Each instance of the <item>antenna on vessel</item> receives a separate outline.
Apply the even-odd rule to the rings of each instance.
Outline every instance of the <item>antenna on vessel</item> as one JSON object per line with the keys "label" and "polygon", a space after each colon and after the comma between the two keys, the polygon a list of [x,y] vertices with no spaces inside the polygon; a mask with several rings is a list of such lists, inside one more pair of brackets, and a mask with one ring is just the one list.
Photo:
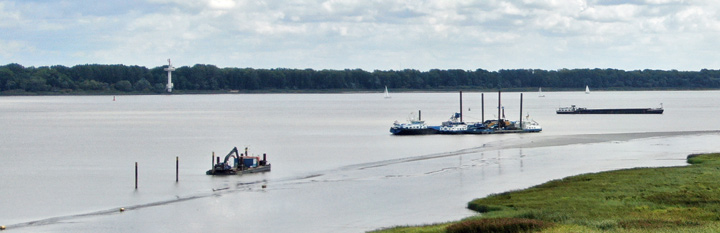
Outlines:
{"label": "antenna on vessel", "polygon": [[462,91],[459,91],[460,99],[460,122],[465,122],[463,121],[463,117],[462,110],[463,110],[462,105]]}
{"label": "antenna on vessel", "polygon": [[167,93],[168,92],[172,92],[173,86],[171,75],[171,72],[176,70],[175,69],[172,65],[170,59],[168,59],[168,63],[169,63],[168,67],[164,69],[164,70],[168,72],[168,82],[166,86]]}

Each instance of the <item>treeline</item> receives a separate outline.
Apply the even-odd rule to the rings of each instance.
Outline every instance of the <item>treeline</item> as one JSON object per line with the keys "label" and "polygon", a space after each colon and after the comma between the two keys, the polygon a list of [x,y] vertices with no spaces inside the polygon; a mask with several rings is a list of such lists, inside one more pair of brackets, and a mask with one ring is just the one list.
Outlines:
{"label": "treeline", "polygon": [[[557,70],[519,69],[492,71],[478,69],[473,71],[456,69],[420,71],[411,69],[382,71],[378,70],[370,72],[359,69],[333,70],[289,69],[219,68],[213,65],[198,64],[191,67],[184,66],[176,69],[173,73],[174,90],[182,92],[226,91],[235,90],[242,92],[271,91],[286,91],[355,90],[360,91],[381,89],[385,86],[394,89],[427,90],[448,89],[524,89],[542,87],[550,90],[554,88],[560,89],[581,88],[588,85],[596,89],[720,89],[720,70],[684,71],[643,70],[629,71],[614,69],[567,69]],[[95,93],[118,92],[141,93],[164,93],[168,73],[161,67],[149,68],[138,66],[87,64],[74,66],[26,67],[13,63],[0,66],[0,92],[8,94],[21,93]]]}

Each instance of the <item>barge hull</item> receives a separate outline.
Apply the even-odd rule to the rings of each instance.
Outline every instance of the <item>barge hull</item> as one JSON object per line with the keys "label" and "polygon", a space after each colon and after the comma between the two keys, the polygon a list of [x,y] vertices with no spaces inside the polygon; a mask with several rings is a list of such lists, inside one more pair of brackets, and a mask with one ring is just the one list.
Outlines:
{"label": "barge hull", "polygon": [[573,111],[557,111],[556,114],[661,114],[665,111],[662,109],[640,108],[636,109],[580,109]]}
{"label": "barge hull", "polygon": [[268,165],[255,167],[256,168],[246,168],[242,170],[235,169],[229,170],[210,170],[206,171],[206,175],[238,175],[254,173],[265,172],[271,171],[271,166],[269,163]]}
{"label": "barge hull", "polygon": [[239,174],[246,174],[253,173],[266,172],[271,170],[271,164],[267,164],[269,165],[254,167],[256,168],[250,168],[238,171]]}
{"label": "barge hull", "polygon": [[433,128],[419,129],[396,129],[394,128],[389,131],[394,135],[422,135],[437,134],[438,130]]}
{"label": "barge hull", "polygon": [[542,131],[540,129],[534,130],[536,129],[529,129],[521,130],[517,129],[519,130],[470,130],[463,133],[466,134],[496,134],[515,133],[537,133]]}

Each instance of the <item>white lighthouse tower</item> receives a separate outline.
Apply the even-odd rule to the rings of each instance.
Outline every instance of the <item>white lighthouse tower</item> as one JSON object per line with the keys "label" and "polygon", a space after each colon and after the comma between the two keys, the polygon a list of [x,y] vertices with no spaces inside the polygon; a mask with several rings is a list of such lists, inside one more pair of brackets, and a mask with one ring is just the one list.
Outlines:
{"label": "white lighthouse tower", "polygon": [[168,82],[166,86],[167,93],[168,92],[172,92],[173,86],[171,75],[172,71],[175,71],[175,68],[172,66],[171,61],[172,60],[168,59],[168,63],[169,63],[168,67],[164,69],[164,70],[168,72]]}

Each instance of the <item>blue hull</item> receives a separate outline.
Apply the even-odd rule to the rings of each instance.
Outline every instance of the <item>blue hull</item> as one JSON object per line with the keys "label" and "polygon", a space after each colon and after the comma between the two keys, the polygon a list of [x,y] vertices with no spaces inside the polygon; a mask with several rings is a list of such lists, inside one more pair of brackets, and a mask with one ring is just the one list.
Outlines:
{"label": "blue hull", "polygon": [[516,133],[534,133],[541,132],[543,129],[526,129],[522,130],[516,129],[515,130],[503,129],[498,130],[496,129],[470,129],[463,131],[440,131],[437,126],[433,126],[426,129],[391,129],[390,132],[394,135],[419,135],[442,134],[452,135],[461,134],[493,134]]}
{"label": "blue hull", "polygon": [[434,128],[430,128],[420,129],[405,129],[391,128],[390,131],[393,135],[422,135],[437,134],[438,130]]}

